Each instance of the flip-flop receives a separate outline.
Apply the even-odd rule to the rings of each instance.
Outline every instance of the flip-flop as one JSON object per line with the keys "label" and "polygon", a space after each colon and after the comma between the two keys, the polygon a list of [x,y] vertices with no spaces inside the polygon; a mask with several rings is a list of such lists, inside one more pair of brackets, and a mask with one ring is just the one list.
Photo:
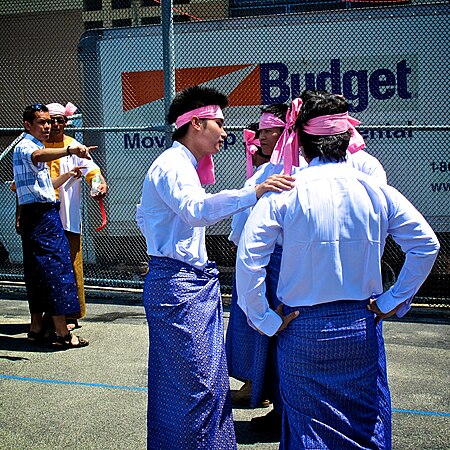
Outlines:
{"label": "flip-flop", "polygon": [[53,348],[61,349],[62,350],[74,348],[79,348],[84,347],[89,345],[89,341],[79,336],[75,336],[79,339],[77,344],[72,344],[72,335],[73,334],[69,333],[67,335],[63,336],[57,336],[55,341],[52,344]]}

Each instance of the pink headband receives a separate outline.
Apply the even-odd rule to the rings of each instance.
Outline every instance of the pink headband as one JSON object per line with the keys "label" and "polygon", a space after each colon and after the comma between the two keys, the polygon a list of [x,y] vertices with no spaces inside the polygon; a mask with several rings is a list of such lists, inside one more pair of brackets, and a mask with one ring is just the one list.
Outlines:
{"label": "pink headband", "polygon": [[77,107],[73,104],[69,102],[68,102],[66,106],[65,107],[62,105],[58,103],[53,103],[46,105],[49,111],[50,116],[59,115],[66,116],[64,117],[69,117],[73,115],[77,110]]}
{"label": "pink headband", "polygon": [[193,117],[195,116],[199,118],[212,119],[224,119],[223,113],[219,105],[208,105],[206,106],[200,107],[193,110],[187,112],[179,116],[176,120],[176,127],[179,128],[184,125],[190,122]]}
{"label": "pink headband", "polygon": [[284,128],[286,124],[283,120],[271,113],[265,112],[260,116],[259,127],[260,130],[278,127]]}
{"label": "pink headband", "polygon": [[[224,119],[223,113],[219,105],[207,105],[187,112],[183,114],[176,119],[176,126],[178,128],[190,122],[195,115],[199,118],[212,119]],[[214,165],[212,155],[209,154],[202,158],[198,163],[197,172],[202,185],[210,185],[215,183]]]}
{"label": "pink headband", "polygon": [[286,114],[286,122],[284,130],[277,142],[271,156],[271,163],[278,165],[283,157],[284,168],[282,173],[290,175],[292,171],[292,166],[299,166],[299,144],[297,132],[293,129],[301,108],[302,101],[299,97],[293,100],[290,108]]}
{"label": "pink headband", "polygon": [[343,133],[346,131],[350,130],[351,136],[348,149],[350,153],[354,153],[366,146],[363,138],[355,128],[355,126],[360,124],[361,122],[354,118],[348,115],[348,111],[344,113],[321,116],[311,119],[305,124],[302,127],[304,132],[308,134],[321,136],[324,135],[335,135]]}
{"label": "pink headband", "polygon": [[255,139],[256,132],[248,129],[244,129],[244,139],[246,150],[247,174],[247,178],[251,178],[253,171],[252,155],[258,150],[258,146],[260,145],[260,141],[257,139]]}

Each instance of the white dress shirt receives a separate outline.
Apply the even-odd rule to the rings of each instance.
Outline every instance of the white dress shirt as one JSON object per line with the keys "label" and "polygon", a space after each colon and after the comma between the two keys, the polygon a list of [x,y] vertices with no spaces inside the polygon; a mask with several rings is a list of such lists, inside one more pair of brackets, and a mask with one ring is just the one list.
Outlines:
{"label": "white dress shirt", "polygon": [[238,190],[225,190],[215,194],[207,194],[201,185],[196,171],[197,161],[191,152],[179,142],[175,141],[173,146],[160,155],[152,164],[144,180],[141,201],[137,208],[136,219],[139,227],[146,240],[148,255],[161,256],[177,259],[200,269],[204,268],[208,261],[205,243],[205,226],[213,224],[235,213],[254,205],[257,201],[255,187],[248,187]]}
{"label": "white dress shirt", "polygon": [[[252,177],[245,182],[244,187],[255,186],[262,183],[274,174],[282,174],[284,169],[283,161],[276,165],[270,162],[264,164],[258,167]],[[241,234],[247,220],[253,208],[249,208],[238,213],[233,216],[231,226],[231,232],[228,238],[230,241],[238,245]],[[306,160],[300,155],[299,167],[295,166],[292,167],[292,175],[293,175],[304,168],[308,166]]]}
{"label": "white dress shirt", "polygon": [[[238,248],[236,272],[238,303],[254,326],[271,337],[277,330],[283,321],[269,306],[265,294],[265,268],[276,243],[281,235],[283,250],[277,296],[281,302],[292,307],[312,305],[341,300],[362,300],[381,294],[377,300],[380,311],[387,313],[402,303],[398,316],[404,315],[410,307],[411,300],[429,273],[437,256],[439,244],[432,229],[418,211],[396,190],[351,167],[345,163],[322,163],[316,157],[308,167],[296,174],[296,187],[291,191],[263,196],[253,210],[245,226]],[[389,233],[406,254],[406,261],[395,284],[383,294],[380,264],[386,238]]]}
{"label": "white dress shirt", "polygon": [[387,184],[387,178],[386,173],[382,165],[378,159],[363,150],[359,150],[353,154],[347,151],[347,163],[353,167],[368,175],[372,176],[379,180],[382,183]]}
{"label": "white dress shirt", "polygon": [[[363,150],[360,150],[353,154],[347,151],[347,158],[346,162],[351,166],[369,175],[374,177],[384,184],[388,183],[385,171],[379,160]],[[269,162],[259,166],[253,176],[247,180],[244,186],[254,186],[263,182],[269,177],[274,174],[281,174],[284,168],[282,163],[275,165]],[[238,245],[240,237],[246,222],[253,208],[250,208],[234,215],[232,221],[231,228],[231,232],[228,238],[230,241]],[[300,167],[293,167],[293,174],[308,166],[304,158],[300,156]]]}
{"label": "white dress shirt", "polygon": [[[76,180],[66,190],[67,183],[64,183],[59,189],[59,199],[61,203],[60,208],[60,216],[64,230],[79,234],[81,234],[81,200],[82,188],[81,184],[82,178]],[[59,159],[59,174],[63,174],[70,171],[77,166],[86,168],[81,170],[83,178],[89,173],[93,171],[101,172],[98,166],[93,160],[83,159],[73,154]],[[64,141],[62,146],[58,143],[61,147],[82,145],[77,141],[69,136]]]}
{"label": "white dress shirt", "polygon": [[[263,182],[272,175],[282,173],[283,169],[283,164],[279,164],[275,165],[269,162],[258,167],[256,171],[251,178],[245,181],[244,187],[255,186]],[[241,234],[247,220],[253,208],[248,208],[233,215],[231,226],[231,232],[228,238],[230,241],[238,245]]]}

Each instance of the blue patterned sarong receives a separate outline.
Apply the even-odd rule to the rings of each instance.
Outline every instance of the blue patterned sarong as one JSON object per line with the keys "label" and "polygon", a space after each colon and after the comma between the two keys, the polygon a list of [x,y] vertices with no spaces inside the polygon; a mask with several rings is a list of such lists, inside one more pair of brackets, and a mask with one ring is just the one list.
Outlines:
{"label": "blue patterned sarong", "polygon": [[144,302],[149,328],[148,399],[147,426],[147,448],[154,450],[198,450],[235,450],[236,444],[229,389],[229,383],[224,344],[223,313],[218,278],[218,271],[212,262],[203,272],[183,262],[168,258],[151,257],[144,287]]}
{"label": "blue patterned sarong", "polygon": [[20,220],[20,228],[23,251],[24,277],[27,293],[27,297],[31,314],[46,312],[52,315],[70,315],[80,313],[80,308],[68,241],[63,229],[59,214],[59,203],[32,203],[22,205]]}
{"label": "blue patterned sarong", "polygon": [[281,393],[283,400],[283,426],[280,449],[328,449],[332,450],[363,449],[391,449],[390,399],[385,367],[385,352],[378,346],[383,345],[381,327],[375,325],[374,314],[366,309],[367,301],[340,301],[315,306],[294,308],[285,307],[285,314],[298,309],[300,313],[278,337],[278,353]]}
{"label": "blue patterned sarong", "polygon": [[[264,336],[249,326],[245,315],[238,305],[236,289],[233,282],[232,298],[230,308],[230,316],[227,330],[226,343],[227,361],[230,375],[242,381],[251,380],[252,384],[250,407],[255,408],[267,397],[274,403],[275,409],[281,411],[282,404],[279,389],[279,383],[277,363],[277,338]],[[282,253],[282,246],[276,246],[267,267],[266,286],[267,298],[271,308],[275,309],[279,304],[276,294]]]}

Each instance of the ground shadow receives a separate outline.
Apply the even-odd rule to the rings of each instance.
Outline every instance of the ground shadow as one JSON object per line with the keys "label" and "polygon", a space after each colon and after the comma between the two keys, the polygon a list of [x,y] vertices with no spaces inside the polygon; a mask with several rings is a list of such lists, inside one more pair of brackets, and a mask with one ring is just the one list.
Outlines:
{"label": "ground shadow", "polygon": [[[16,323],[10,324],[0,324],[0,351],[19,352],[48,353],[59,350],[58,349],[52,348],[50,343],[30,341],[27,339],[26,334],[30,327],[30,324]],[[22,359],[14,356],[6,355],[2,355],[0,358],[15,361]]]}
{"label": "ground shadow", "polygon": [[263,432],[255,432],[248,421],[234,421],[235,435],[236,433],[236,440],[238,444],[247,445],[259,443],[267,443],[278,442],[280,441],[280,437],[279,433]]}
{"label": "ground shadow", "polygon": [[23,357],[7,356],[0,356],[0,360],[2,359],[14,362],[19,361],[28,361],[31,359]]}
{"label": "ground shadow", "polygon": [[27,323],[18,323],[4,324],[0,324],[0,334],[9,335],[9,336],[27,333],[29,330],[30,325],[29,322]]}

